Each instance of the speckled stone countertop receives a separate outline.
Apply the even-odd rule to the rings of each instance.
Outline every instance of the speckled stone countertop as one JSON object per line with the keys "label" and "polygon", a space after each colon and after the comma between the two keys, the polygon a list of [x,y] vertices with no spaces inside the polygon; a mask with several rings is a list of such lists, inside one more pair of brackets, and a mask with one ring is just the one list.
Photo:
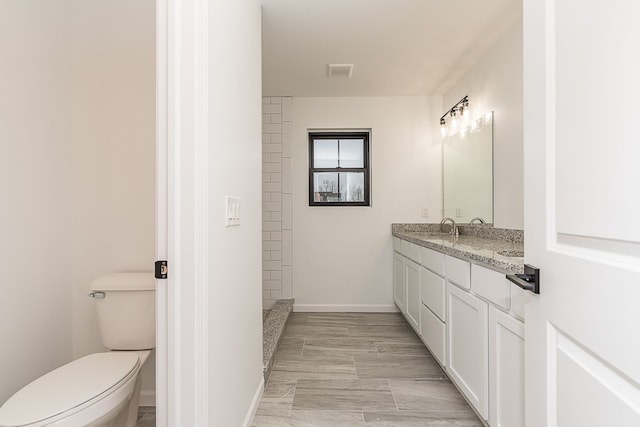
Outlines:
{"label": "speckled stone countertop", "polygon": [[460,225],[458,237],[440,231],[440,224],[392,224],[392,236],[463,259],[506,273],[522,273],[524,269],[524,242],[522,230],[518,230],[494,228],[486,225]]}

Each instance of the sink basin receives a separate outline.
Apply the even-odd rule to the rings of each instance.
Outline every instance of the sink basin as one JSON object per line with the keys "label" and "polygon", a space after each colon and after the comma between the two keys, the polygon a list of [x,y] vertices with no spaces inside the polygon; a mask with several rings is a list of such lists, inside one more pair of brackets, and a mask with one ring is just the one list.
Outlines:
{"label": "sink basin", "polygon": [[524,251],[518,250],[502,250],[497,252],[498,255],[509,257],[524,257]]}

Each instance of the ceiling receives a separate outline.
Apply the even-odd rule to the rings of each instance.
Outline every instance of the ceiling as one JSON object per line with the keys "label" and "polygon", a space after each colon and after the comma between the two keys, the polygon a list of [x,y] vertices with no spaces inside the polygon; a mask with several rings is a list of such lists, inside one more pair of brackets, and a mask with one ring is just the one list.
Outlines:
{"label": "ceiling", "polygon": [[[378,96],[433,95],[445,93],[464,73],[522,14],[522,0],[262,0],[263,92],[267,96]],[[327,78],[327,65],[331,64],[354,64],[352,78],[332,79]]]}

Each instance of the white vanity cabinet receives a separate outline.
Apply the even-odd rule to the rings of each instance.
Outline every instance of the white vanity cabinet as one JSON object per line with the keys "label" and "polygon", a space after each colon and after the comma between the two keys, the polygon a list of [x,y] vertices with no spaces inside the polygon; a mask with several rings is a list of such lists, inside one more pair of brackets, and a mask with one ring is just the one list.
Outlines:
{"label": "white vanity cabinet", "polygon": [[406,299],[405,258],[397,252],[394,252],[393,257],[393,270],[394,274],[393,287],[393,294],[394,302],[403,313],[406,311]]}
{"label": "white vanity cabinet", "polygon": [[447,283],[447,364],[446,369],[448,374],[483,418],[488,419],[488,378],[489,374],[488,355],[488,303],[465,291],[452,283]]}
{"label": "white vanity cabinet", "polygon": [[519,427],[524,425],[524,307],[530,295],[507,280],[504,273],[394,237],[394,301],[433,355],[444,368],[447,374],[481,416],[493,427]]}
{"label": "white vanity cabinet", "polygon": [[406,260],[405,264],[406,280],[407,299],[405,316],[410,324],[420,336],[420,308],[421,304],[420,285],[420,279],[421,269],[420,265],[410,260]]}
{"label": "white vanity cabinet", "polygon": [[489,424],[493,427],[524,427],[524,323],[494,307],[489,307],[489,389],[490,393],[489,398],[490,403]]}

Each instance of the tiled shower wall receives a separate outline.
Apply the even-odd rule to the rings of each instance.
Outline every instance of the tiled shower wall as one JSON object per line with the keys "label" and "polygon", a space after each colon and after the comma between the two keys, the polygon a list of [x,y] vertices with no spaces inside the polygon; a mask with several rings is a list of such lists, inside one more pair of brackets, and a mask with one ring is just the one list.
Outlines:
{"label": "tiled shower wall", "polygon": [[263,129],[262,142],[263,152],[262,177],[263,193],[262,197],[263,215],[262,239],[263,251],[263,308],[271,308],[277,299],[292,298],[292,192],[291,173],[292,151],[292,97],[263,97]]}

